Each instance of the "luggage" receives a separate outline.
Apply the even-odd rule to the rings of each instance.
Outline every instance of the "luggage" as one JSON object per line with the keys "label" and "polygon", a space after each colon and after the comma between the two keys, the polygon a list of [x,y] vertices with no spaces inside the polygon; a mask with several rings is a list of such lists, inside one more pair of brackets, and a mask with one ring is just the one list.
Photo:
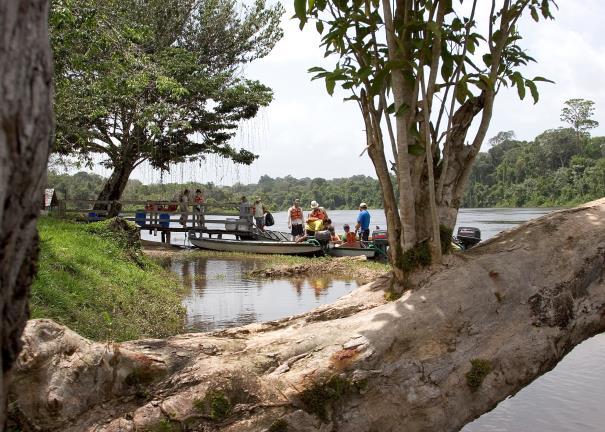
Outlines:
{"label": "luggage", "polygon": [[265,217],[265,226],[272,226],[275,224],[274,219],[271,213],[270,212],[266,212]]}

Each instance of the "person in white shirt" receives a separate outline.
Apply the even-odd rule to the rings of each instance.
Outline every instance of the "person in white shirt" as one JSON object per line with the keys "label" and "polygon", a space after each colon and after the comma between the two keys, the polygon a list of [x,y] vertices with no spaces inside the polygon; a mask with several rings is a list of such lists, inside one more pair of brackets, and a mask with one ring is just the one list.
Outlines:
{"label": "person in white shirt", "polygon": [[260,197],[257,197],[253,208],[253,212],[256,225],[261,231],[264,231],[265,219],[266,208],[262,202]]}

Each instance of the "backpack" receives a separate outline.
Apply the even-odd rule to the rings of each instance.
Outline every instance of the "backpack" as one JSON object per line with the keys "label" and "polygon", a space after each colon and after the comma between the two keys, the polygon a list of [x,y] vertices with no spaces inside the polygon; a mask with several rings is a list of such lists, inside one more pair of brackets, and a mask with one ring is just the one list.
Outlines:
{"label": "backpack", "polygon": [[269,212],[268,211],[265,215],[265,226],[273,226],[275,222],[274,223],[274,219],[271,213]]}

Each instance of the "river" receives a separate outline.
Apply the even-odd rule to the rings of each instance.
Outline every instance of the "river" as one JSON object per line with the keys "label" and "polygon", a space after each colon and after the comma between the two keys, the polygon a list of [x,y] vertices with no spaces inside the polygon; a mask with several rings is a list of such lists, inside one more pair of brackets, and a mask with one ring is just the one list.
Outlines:
{"label": "river", "polygon": [[[173,261],[172,267],[191,289],[184,302],[189,311],[187,326],[193,331],[202,331],[268,320],[303,312],[332,301],[358,286],[354,280],[346,281],[325,278],[321,280],[302,280],[250,281],[241,275],[259,265],[254,259],[232,260],[204,258],[204,262]],[[461,432],[605,432],[605,362],[605,333],[588,340],[575,348],[550,372],[539,378],[515,395],[502,402],[493,410],[464,427]],[[481,229],[483,240],[526,221],[547,214],[552,209],[461,209],[457,226],[472,226]],[[355,224],[357,212],[349,210],[337,210],[328,212],[339,234],[344,223]],[[383,210],[370,210],[372,217],[371,226],[387,227]],[[276,224],[271,229],[287,231],[286,212],[275,212],[274,216]],[[174,235],[172,243],[187,244],[184,236]],[[145,234],[145,239],[158,240]]]}

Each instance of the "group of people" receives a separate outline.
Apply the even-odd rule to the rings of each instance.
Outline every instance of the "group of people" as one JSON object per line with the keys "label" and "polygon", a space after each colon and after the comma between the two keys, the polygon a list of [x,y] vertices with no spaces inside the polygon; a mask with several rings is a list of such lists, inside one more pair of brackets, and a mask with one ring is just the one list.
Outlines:
{"label": "group of people", "polygon": [[[185,190],[175,196],[172,201],[178,204],[169,204],[163,205],[150,202],[145,206],[145,209],[152,212],[165,211],[173,212],[177,210],[181,213],[179,223],[184,227],[186,226],[189,212],[189,206],[192,205],[193,223],[194,226],[204,226],[204,213],[203,208],[205,201],[203,193],[201,189],[197,189],[192,197],[189,189],[183,189]],[[153,213],[156,218],[158,213]]]}
{"label": "group of people", "polygon": [[[294,239],[300,242],[305,240],[319,231],[329,231],[332,242],[337,245],[358,246],[360,241],[369,241],[371,215],[368,211],[366,202],[360,203],[355,231],[351,231],[350,225],[346,224],[343,225],[344,235],[338,236],[325,208],[321,207],[315,199],[311,203],[311,210],[306,219],[303,219],[303,212],[299,199],[295,199],[292,206],[288,210],[288,226]],[[359,232],[359,238],[356,237]]]}
{"label": "group of people", "polygon": [[[293,204],[288,210],[288,226],[294,239],[298,241],[303,241],[321,231],[329,231],[333,244],[359,245],[359,241],[368,241],[370,230],[370,221],[371,217],[365,202],[360,203],[358,216],[354,232],[347,223],[343,225],[344,234],[338,236],[325,208],[321,207],[316,200],[310,202],[311,209],[305,220],[299,199],[294,199]],[[192,205],[193,212],[193,226],[204,226],[204,211],[205,199],[201,189],[197,189],[192,197],[189,190],[186,189],[175,198],[180,212],[180,224],[185,227],[187,223],[190,205]],[[266,226],[272,225],[272,217],[263,203],[260,196],[257,196],[253,203],[249,202],[246,196],[242,196],[239,206],[240,219],[247,219],[250,224],[254,223],[259,230],[264,231]],[[162,210],[175,211],[176,208],[156,208],[148,210]]]}

